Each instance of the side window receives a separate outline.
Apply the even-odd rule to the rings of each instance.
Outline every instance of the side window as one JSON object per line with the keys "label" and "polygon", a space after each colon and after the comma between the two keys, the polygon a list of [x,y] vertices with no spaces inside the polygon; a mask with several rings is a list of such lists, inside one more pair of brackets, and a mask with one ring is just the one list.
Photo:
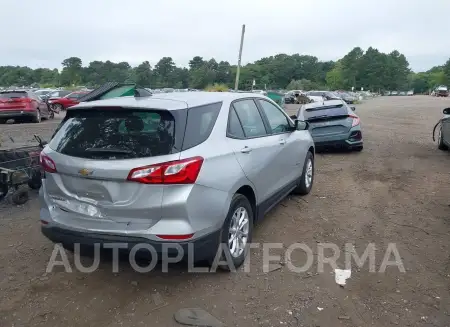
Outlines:
{"label": "side window", "polygon": [[245,137],[250,138],[254,137],[258,137],[268,135],[264,125],[262,118],[254,101],[250,99],[248,100],[242,100],[238,101],[233,104],[234,109],[235,109],[243,128]]}
{"label": "side window", "polygon": [[257,100],[260,104],[269,122],[273,134],[281,133],[289,131],[290,127],[289,121],[286,116],[282,113],[280,109],[271,103],[267,101],[263,100]]}
{"label": "side window", "polygon": [[183,150],[189,149],[202,143],[209,137],[211,133],[216,121],[222,105],[222,101],[218,103],[210,104],[202,106],[190,108],[188,109],[187,118],[187,122],[183,144],[182,149]]}
{"label": "side window", "polygon": [[241,124],[234,108],[232,106],[230,109],[228,125],[228,130],[227,128],[228,135],[233,137],[240,138],[245,138],[245,135]]}

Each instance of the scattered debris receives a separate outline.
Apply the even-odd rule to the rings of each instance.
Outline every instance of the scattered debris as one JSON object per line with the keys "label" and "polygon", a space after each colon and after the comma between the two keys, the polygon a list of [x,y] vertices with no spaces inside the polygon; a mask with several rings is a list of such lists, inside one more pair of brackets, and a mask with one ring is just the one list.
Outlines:
{"label": "scattered debris", "polygon": [[305,279],[319,275],[319,273],[312,274],[311,272],[307,272],[307,275],[302,278]]}
{"label": "scattered debris", "polygon": [[320,311],[324,310],[322,309],[324,308],[318,307],[316,308]]}
{"label": "scattered debris", "polygon": [[186,309],[181,309],[174,314],[174,319],[179,323],[185,325],[203,327],[221,327],[225,325],[213,316],[204,310],[199,308],[184,308]]}
{"label": "scattered debris", "polygon": [[131,285],[136,287],[137,285],[138,287],[138,283],[136,281],[132,281],[131,284]]}
{"label": "scattered debris", "polygon": [[335,280],[338,285],[342,286],[346,285],[346,280],[351,277],[351,270],[349,269],[335,269]]}
{"label": "scattered debris", "polygon": [[339,316],[338,319],[341,320],[350,320],[350,317],[348,316]]}

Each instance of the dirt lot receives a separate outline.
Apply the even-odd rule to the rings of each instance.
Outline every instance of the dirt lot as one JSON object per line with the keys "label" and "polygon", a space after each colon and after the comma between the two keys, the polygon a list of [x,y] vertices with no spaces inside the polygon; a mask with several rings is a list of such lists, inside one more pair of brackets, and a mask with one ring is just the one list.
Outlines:
{"label": "dirt lot", "polygon": [[[303,199],[292,197],[279,204],[255,230],[254,242],[282,242],[286,247],[295,242],[306,243],[317,255],[319,243],[330,242],[337,244],[343,251],[345,243],[353,242],[360,256],[369,243],[375,243],[377,272],[389,243],[395,243],[407,272],[401,273],[397,267],[388,267],[385,273],[370,273],[367,262],[362,268],[352,268],[352,275],[344,289],[338,286],[328,268],[326,273],[316,274],[317,261],[309,273],[291,273],[285,265],[279,270],[268,273],[262,272],[261,251],[256,250],[251,254],[251,272],[204,274],[188,274],[183,267],[175,267],[167,274],[157,271],[140,275],[124,263],[119,273],[111,273],[111,262],[102,261],[99,271],[89,274],[57,270],[49,274],[44,274],[53,246],[39,233],[39,206],[35,198],[21,208],[0,203],[0,326],[40,326],[53,327],[92,326],[105,327],[128,326],[176,326],[172,314],[180,308],[193,307],[204,308],[229,326],[317,326],[328,327],[351,326],[450,326],[450,215],[449,180],[450,154],[439,151],[431,139],[431,129],[439,118],[444,107],[450,107],[450,99],[416,96],[412,97],[385,97],[369,100],[357,107],[357,112],[361,117],[366,148],[360,153],[317,154],[316,177],[313,193]],[[306,258],[299,253],[293,255],[293,261],[300,262]],[[55,125],[51,122],[41,125],[46,128]]]}

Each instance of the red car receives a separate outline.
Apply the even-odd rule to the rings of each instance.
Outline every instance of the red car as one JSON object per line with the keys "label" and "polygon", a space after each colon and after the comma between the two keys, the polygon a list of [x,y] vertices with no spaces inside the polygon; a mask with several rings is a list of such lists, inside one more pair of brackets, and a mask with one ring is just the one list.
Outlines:
{"label": "red car", "polygon": [[79,103],[78,99],[90,92],[84,91],[77,91],[71,93],[64,97],[58,98],[50,98],[48,102],[52,107],[54,111],[59,112],[62,110],[66,109]]}
{"label": "red car", "polygon": [[14,119],[15,122],[30,121],[36,123],[41,122],[41,119],[48,119],[50,116],[50,111],[46,103],[38,96],[31,91],[19,90],[10,90],[6,91],[0,91],[0,123],[4,123],[10,119]]}

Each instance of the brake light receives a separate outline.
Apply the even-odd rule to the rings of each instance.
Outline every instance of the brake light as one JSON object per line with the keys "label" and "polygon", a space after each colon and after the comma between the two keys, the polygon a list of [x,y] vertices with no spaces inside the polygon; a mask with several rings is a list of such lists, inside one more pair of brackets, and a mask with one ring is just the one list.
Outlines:
{"label": "brake light", "polygon": [[360,118],[356,116],[352,115],[349,115],[350,118],[353,118],[352,127],[356,126],[360,124]]}
{"label": "brake light", "polygon": [[45,172],[52,173],[53,173],[57,172],[56,167],[56,165],[53,160],[42,152],[41,151],[40,158],[40,162],[41,166]]}
{"label": "brake light", "polygon": [[155,235],[159,238],[166,240],[186,240],[192,238],[194,234],[187,234],[185,235]]}
{"label": "brake light", "polygon": [[158,164],[135,168],[130,171],[127,180],[145,184],[191,184],[195,183],[204,160],[202,157],[193,157],[191,158]]}

